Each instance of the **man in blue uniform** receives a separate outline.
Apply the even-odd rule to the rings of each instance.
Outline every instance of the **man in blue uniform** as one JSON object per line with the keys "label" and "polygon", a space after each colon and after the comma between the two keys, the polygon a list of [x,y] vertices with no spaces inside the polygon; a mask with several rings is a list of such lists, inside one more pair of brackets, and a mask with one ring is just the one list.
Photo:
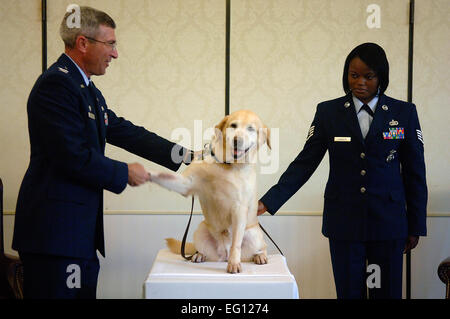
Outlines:
{"label": "man in blue uniform", "polygon": [[273,214],[311,177],[328,149],[330,168],[329,178],[325,189],[322,233],[329,238],[331,256],[338,298],[365,298],[367,290],[366,281],[367,269],[379,270],[380,281],[369,286],[369,298],[402,298],[402,269],[403,253],[417,246],[419,236],[426,236],[426,216],[427,190],[425,172],[423,136],[420,127],[415,105],[394,99],[384,95],[389,82],[389,66],[384,50],[376,44],[366,43],[355,48],[347,57],[344,68],[343,83],[346,96],[319,104],[303,149],[283,174],[278,182],[260,200],[258,211],[259,215],[267,211]]}
{"label": "man in blue uniform", "polygon": [[[121,193],[127,185],[136,186],[143,184],[149,179],[149,175],[141,164],[120,162],[104,156],[105,144],[107,142],[173,170],[177,170],[181,164],[183,157],[191,152],[119,117],[108,108],[104,98],[91,80],[91,75],[103,75],[111,60],[118,57],[115,34],[115,23],[106,13],[87,7],[81,7],[81,26],[71,27],[66,13],[59,32],[65,44],[65,53],[45,72],[39,77],[30,94],[27,107],[31,152],[30,163],[21,186],[16,209],[13,248],[18,251],[24,265],[24,298],[95,298],[99,267],[96,250],[105,256],[103,225],[103,190],[108,190],[117,194]],[[80,276],[79,280],[68,280],[71,274]],[[176,159],[172,154],[180,155]]]}

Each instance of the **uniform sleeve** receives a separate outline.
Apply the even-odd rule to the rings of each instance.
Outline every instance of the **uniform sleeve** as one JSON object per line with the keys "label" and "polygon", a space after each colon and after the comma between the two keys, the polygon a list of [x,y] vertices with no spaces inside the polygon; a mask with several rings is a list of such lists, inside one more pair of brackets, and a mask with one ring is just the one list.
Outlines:
{"label": "uniform sleeve", "polygon": [[107,142],[111,144],[124,149],[132,153],[175,171],[179,168],[182,162],[183,156],[186,149],[161,137],[156,134],[149,131],[142,127],[134,125],[133,123],[121,117],[119,117],[111,110],[107,108],[109,123],[106,136]]}
{"label": "uniform sleeve", "polygon": [[407,209],[408,227],[408,235],[419,236],[426,236],[426,216],[427,196],[426,173],[424,157],[424,141],[415,105],[413,105],[410,115],[407,128],[405,131],[405,141],[401,147],[401,155],[400,159],[402,168],[402,174],[404,185]]}
{"label": "uniform sleeve", "polygon": [[307,135],[307,138],[303,149],[289,166],[279,179],[278,183],[269,189],[269,190],[261,199],[267,208],[269,213],[275,214],[283,204],[287,201],[304,185],[314,172],[323,158],[327,149],[327,141],[325,128],[323,124],[323,119],[321,113],[321,103],[317,108],[315,116]]}
{"label": "uniform sleeve", "polygon": [[85,121],[82,117],[83,112],[80,108],[81,102],[70,79],[58,74],[53,74],[44,79],[32,93],[28,105],[30,127],[37,133],[37,138],[51,164],[55,166],[58,172],[89,187],[105,189],[119,194],[126,187],[128,178],[128,168],[126,164],[106,157],[100,152],[89,145],[85,135]]}

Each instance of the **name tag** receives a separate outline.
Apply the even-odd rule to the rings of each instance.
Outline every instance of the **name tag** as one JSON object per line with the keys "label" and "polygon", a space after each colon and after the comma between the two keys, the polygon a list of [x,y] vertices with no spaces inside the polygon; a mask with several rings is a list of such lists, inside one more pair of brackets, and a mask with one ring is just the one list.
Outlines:
{"label": "name tag", "polygon": [[88,112],[89,119],[90,118],[95,120],[95,116],[92,112]]}
{"label": "name tag", "polygon": [[334,137],[334,142],[351,142],[351,137]]}

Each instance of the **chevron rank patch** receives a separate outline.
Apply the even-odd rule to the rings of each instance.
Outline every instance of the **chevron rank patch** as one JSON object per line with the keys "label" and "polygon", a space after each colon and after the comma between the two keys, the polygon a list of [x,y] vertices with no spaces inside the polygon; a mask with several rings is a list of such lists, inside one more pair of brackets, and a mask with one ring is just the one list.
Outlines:
{"label": "chevron rank patch", "polygon": [[418,140],[422,142],[422,144],[424,144],[423,135],[421,130],[416,129],[417,136]]}
{"label": "chevron rank patch", "polygon": [[62,72],[67,74],[69,71],[66,69],[59,67],[58,66],[58,70]]}
{"label": "chevron rank patch", "polygon": [[311,138],[313,136],[314,132],[315,126],[311,126],[308,132],[307,138],[306,141],[310,140],[308,139]]}

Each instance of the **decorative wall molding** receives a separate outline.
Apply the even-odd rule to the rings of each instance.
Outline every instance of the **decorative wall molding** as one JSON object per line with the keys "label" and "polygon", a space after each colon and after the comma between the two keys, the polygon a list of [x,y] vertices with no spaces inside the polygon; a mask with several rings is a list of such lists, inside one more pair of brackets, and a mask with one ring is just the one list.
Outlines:
{"label": "decorative wall molding", "polygon": [[[136,210],[129,210],[125,211],[121,210],[108,210],[103,212],[105,216],[112,215],[137,215],[141,216],[152,215],[189,215],[189,212],[169,211],[158,211]],[[276,213],[276,216],[322,216],[322,212],[292,212],[286,211],[288,212],[280,212]],[[434,212],[432,213],[428,213],[426,217],[450,217],[450,212]],[[6,211],[2,214],[7,215],[15,215],[15,211]],[[197,211],[193,211],[193,215],[201,215],[201,212]],[[262,216],[270,216],[270,214],[266,213]]]}

